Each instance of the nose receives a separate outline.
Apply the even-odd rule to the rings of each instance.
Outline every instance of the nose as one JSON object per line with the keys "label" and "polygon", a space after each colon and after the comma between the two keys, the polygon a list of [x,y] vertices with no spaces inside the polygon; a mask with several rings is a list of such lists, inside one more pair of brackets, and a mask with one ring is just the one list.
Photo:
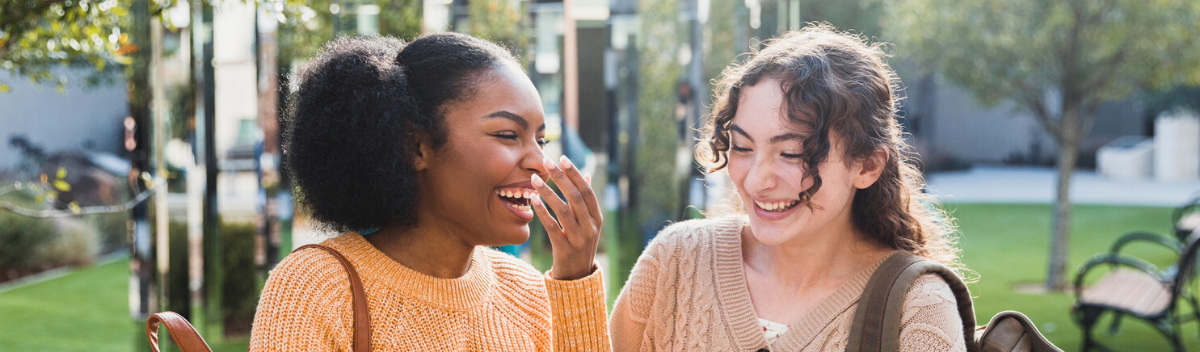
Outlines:
{"label": "nose", "polygon": [[526,152],[522,155],[519,166],[524,169],[538,175],[544,179],[546,179],[548,171],[545,167],[543,163],[545,156],[541,148],[540,149],[535,143],[532,148],[528,148]]}
{"label": "nose", "polygon": [[763,160],[756,157],[749,170],[743,183],[743,187],[748,194],[752,196],[762,192],[771,190],[777,186],[777,178],[776,171],[772,163],[767,160]]}

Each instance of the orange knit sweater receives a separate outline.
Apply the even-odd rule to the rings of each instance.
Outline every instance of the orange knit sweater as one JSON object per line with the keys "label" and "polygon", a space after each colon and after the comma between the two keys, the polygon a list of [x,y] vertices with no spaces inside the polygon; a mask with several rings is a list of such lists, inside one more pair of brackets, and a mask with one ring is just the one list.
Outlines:
{"label": "orange knit sweater", "polygon": [[[510,255],[482,247],[475,250],[467,275],[453,279],[440,279],[416,272],[390,259],[358,234],[349,233],[322,243],[346,256],[361,276],[369,302],[373,350],[382,351],[609,351],[604,289],[600,271],[582,279],[570,281],[555,280],[538,272],[530,265]],[[342,267],[333,256],[317,249],[306,249],[291,254],[270,274],[254,320],[250,351],[351,351],[353,320],[349,280]]]}

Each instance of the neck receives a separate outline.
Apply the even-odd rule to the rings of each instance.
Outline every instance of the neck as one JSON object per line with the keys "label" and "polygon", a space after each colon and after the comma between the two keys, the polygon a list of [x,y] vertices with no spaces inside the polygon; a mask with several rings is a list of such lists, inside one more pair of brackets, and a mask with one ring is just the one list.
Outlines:
{"label": "neck", "polygon": [[753,229],[746,225],[742,232],[743,261],[747,269],[772,278],[783,288],[800,292],[829,285],[838,285],[883,257],[890,249],[866,237],[848,221],[808,236],[799,236],[780,245],[769,245],[758,241],[753,234]]}
{"label": "neck", "polygon": [[462,230],[441,221],[421,216],[417,226],[409,227],[389,225],[372,234],[365,236],[366,240],[391,259],[417,272],[434,277],[447,279],[462,277],[468,272],[475,246],[459,241],[460,237],[455,235]]}

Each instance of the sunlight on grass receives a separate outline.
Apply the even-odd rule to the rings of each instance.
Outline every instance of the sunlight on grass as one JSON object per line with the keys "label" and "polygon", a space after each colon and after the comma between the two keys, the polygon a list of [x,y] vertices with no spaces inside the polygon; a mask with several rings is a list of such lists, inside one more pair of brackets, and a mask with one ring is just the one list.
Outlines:
{"label": "sunlight on grass", "polygon": [[[115,262],[79,270],[62,277],[0,293],[0,351],[54,351],[120,352],[149,350],[144,333],[144,325],[135,322],[130,316],[128,298],[129,260],[120,260]],[[214,351],[245,351],[249,341],[242,339],[212,345]]]}

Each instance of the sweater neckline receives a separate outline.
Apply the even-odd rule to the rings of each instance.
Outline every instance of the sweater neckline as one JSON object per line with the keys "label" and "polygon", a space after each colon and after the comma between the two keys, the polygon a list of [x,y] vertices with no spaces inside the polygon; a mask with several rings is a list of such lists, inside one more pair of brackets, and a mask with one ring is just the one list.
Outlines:
{"label": "sweater neckline", "polygon": [[430,276],[416,271],[395,261],[377,249],[357,233],[351,232],[325,242],[345,255],[356,267],[366,286],[372,286],[369,281],[442,309],[453,311],[465,311],[475,307],[489,299],[498,281],[492,268],[492,262],[483,249],[478,248],[472,253],[471,262],[466,274],[460,277],[447,279]]}
{"label": "sweater neckline", "polygon": [[[718,290],[723,302],[728,303],[728,308],[724,309],[733,329],[738,345],[751,349],[768,346],[764,336],[751,300],[747,281],[742,263],[741,233],[748,219],[739,216],[720,220],[717,224],[714,251],[718,283]],[[841,313],[853,307],[857,302],[870,278],[883,260],[880,260],[857,273],[797,322],[787,322],[791,327],[771,346],[773,350],[800,350],[813,341],[817,334]]]}

